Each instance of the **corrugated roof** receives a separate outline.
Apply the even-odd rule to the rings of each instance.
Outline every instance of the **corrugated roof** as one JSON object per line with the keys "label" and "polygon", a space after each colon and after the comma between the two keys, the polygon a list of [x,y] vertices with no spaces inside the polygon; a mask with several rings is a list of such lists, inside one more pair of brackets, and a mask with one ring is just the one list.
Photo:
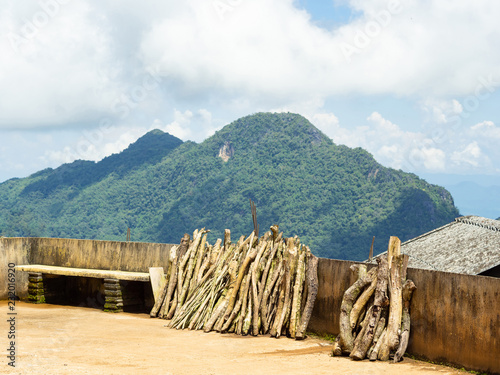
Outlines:
{"label": "corrugated roof", "polygon": [[401,252],[409,255],[409,267],[415,268],[474,275],[479,274],[500,264],[500,221],[476,216],[465,216],[457,218],[453,222],[405,242],[401,246]]}

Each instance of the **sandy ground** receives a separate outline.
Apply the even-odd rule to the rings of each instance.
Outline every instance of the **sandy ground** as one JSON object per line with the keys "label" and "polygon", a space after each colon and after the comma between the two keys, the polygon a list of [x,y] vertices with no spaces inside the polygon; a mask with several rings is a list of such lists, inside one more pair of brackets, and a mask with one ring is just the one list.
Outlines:
{"label": "sandy ground", "polygon": [[397,364],[365,361],[355,362],[347,358],[331,358],[331,342],[310,338],[300,342],[285,338],[275,339],[268,337],[244,337],[233,335],[223,335],[213,332],[207,334],[200,331],[175,330],[165,327],[166,321],[158,319],[150,319],[147,314],[105,313],[97,309],[51,305],[35,305],[16,302],[16,368],[10,367],[6,358],[7,336],[9,330],[7,302],[3,301],[0,306],[2,316],[2,359],[0,363],[0,373],[21,374],[165,374],[315,374],[403,374],[407,375],[420,374],[465,374],[459,370],[407,359]]}

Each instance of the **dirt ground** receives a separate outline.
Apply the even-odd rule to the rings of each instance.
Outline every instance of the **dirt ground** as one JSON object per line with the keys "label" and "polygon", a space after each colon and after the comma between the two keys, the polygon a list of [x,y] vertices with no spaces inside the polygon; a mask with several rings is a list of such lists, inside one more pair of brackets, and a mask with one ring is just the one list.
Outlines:
{"label": "dirt ground", "polygon": [[400,374],[410,375],[435,374],[464,375],[462,371],[408,359],[398,364],[365,361],[355,362],[347,358],[331,358],[331,342],[309,337],[302,342],[286,338],[275,339],[268,337],[246,337],[212,332],[207,334],[200,331],[176,330],[167,328],[164,320],[149,318],[148,314],[105,313],[97,309],[51,305],[35,305],[16,302],[16,368],[8,367],[6,355],[8,344],[7,335],[9,330],[7,301],[1,301],[0,306],[2,317],[2,359],[0,363],[0,373],[19,374],[160,374],[164,375],[197,374],[381,374],[385,375]]}

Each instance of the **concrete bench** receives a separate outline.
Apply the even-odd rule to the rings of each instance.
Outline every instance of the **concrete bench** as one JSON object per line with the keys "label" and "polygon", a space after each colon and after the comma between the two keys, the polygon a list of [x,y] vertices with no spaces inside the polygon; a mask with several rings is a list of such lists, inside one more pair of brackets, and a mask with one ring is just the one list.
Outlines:
{"label": "concrete bench", "polygon": [[28,272],[28,300],[34,303],[45,303],[45,296],[44,277],[51,277],[48,275],[61,276],[69,276],[93,278],[104,279],[104,294],[105,300],[104,307],[104,311],[115,312],[123,311],[123,307],[122,290],[120,284],[120,280],[130,281],[150,282],[150,274],[142,272],[133,272],[113,270],[87,269],[34,264],[30,265],[17,265],[15,270]]}

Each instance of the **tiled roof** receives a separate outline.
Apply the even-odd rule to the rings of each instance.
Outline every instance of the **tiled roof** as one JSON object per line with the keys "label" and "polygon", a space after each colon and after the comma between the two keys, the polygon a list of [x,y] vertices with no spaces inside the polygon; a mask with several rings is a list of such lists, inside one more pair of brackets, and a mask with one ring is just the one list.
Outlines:
{"label": "tiled roof", "polygon": [[401,246],[401,252],[410,256],[408,267],[474,275],[479,274],[500,264],[500,221],[476,216],[466,216],[457,218],[453,222],[405,242]]}

